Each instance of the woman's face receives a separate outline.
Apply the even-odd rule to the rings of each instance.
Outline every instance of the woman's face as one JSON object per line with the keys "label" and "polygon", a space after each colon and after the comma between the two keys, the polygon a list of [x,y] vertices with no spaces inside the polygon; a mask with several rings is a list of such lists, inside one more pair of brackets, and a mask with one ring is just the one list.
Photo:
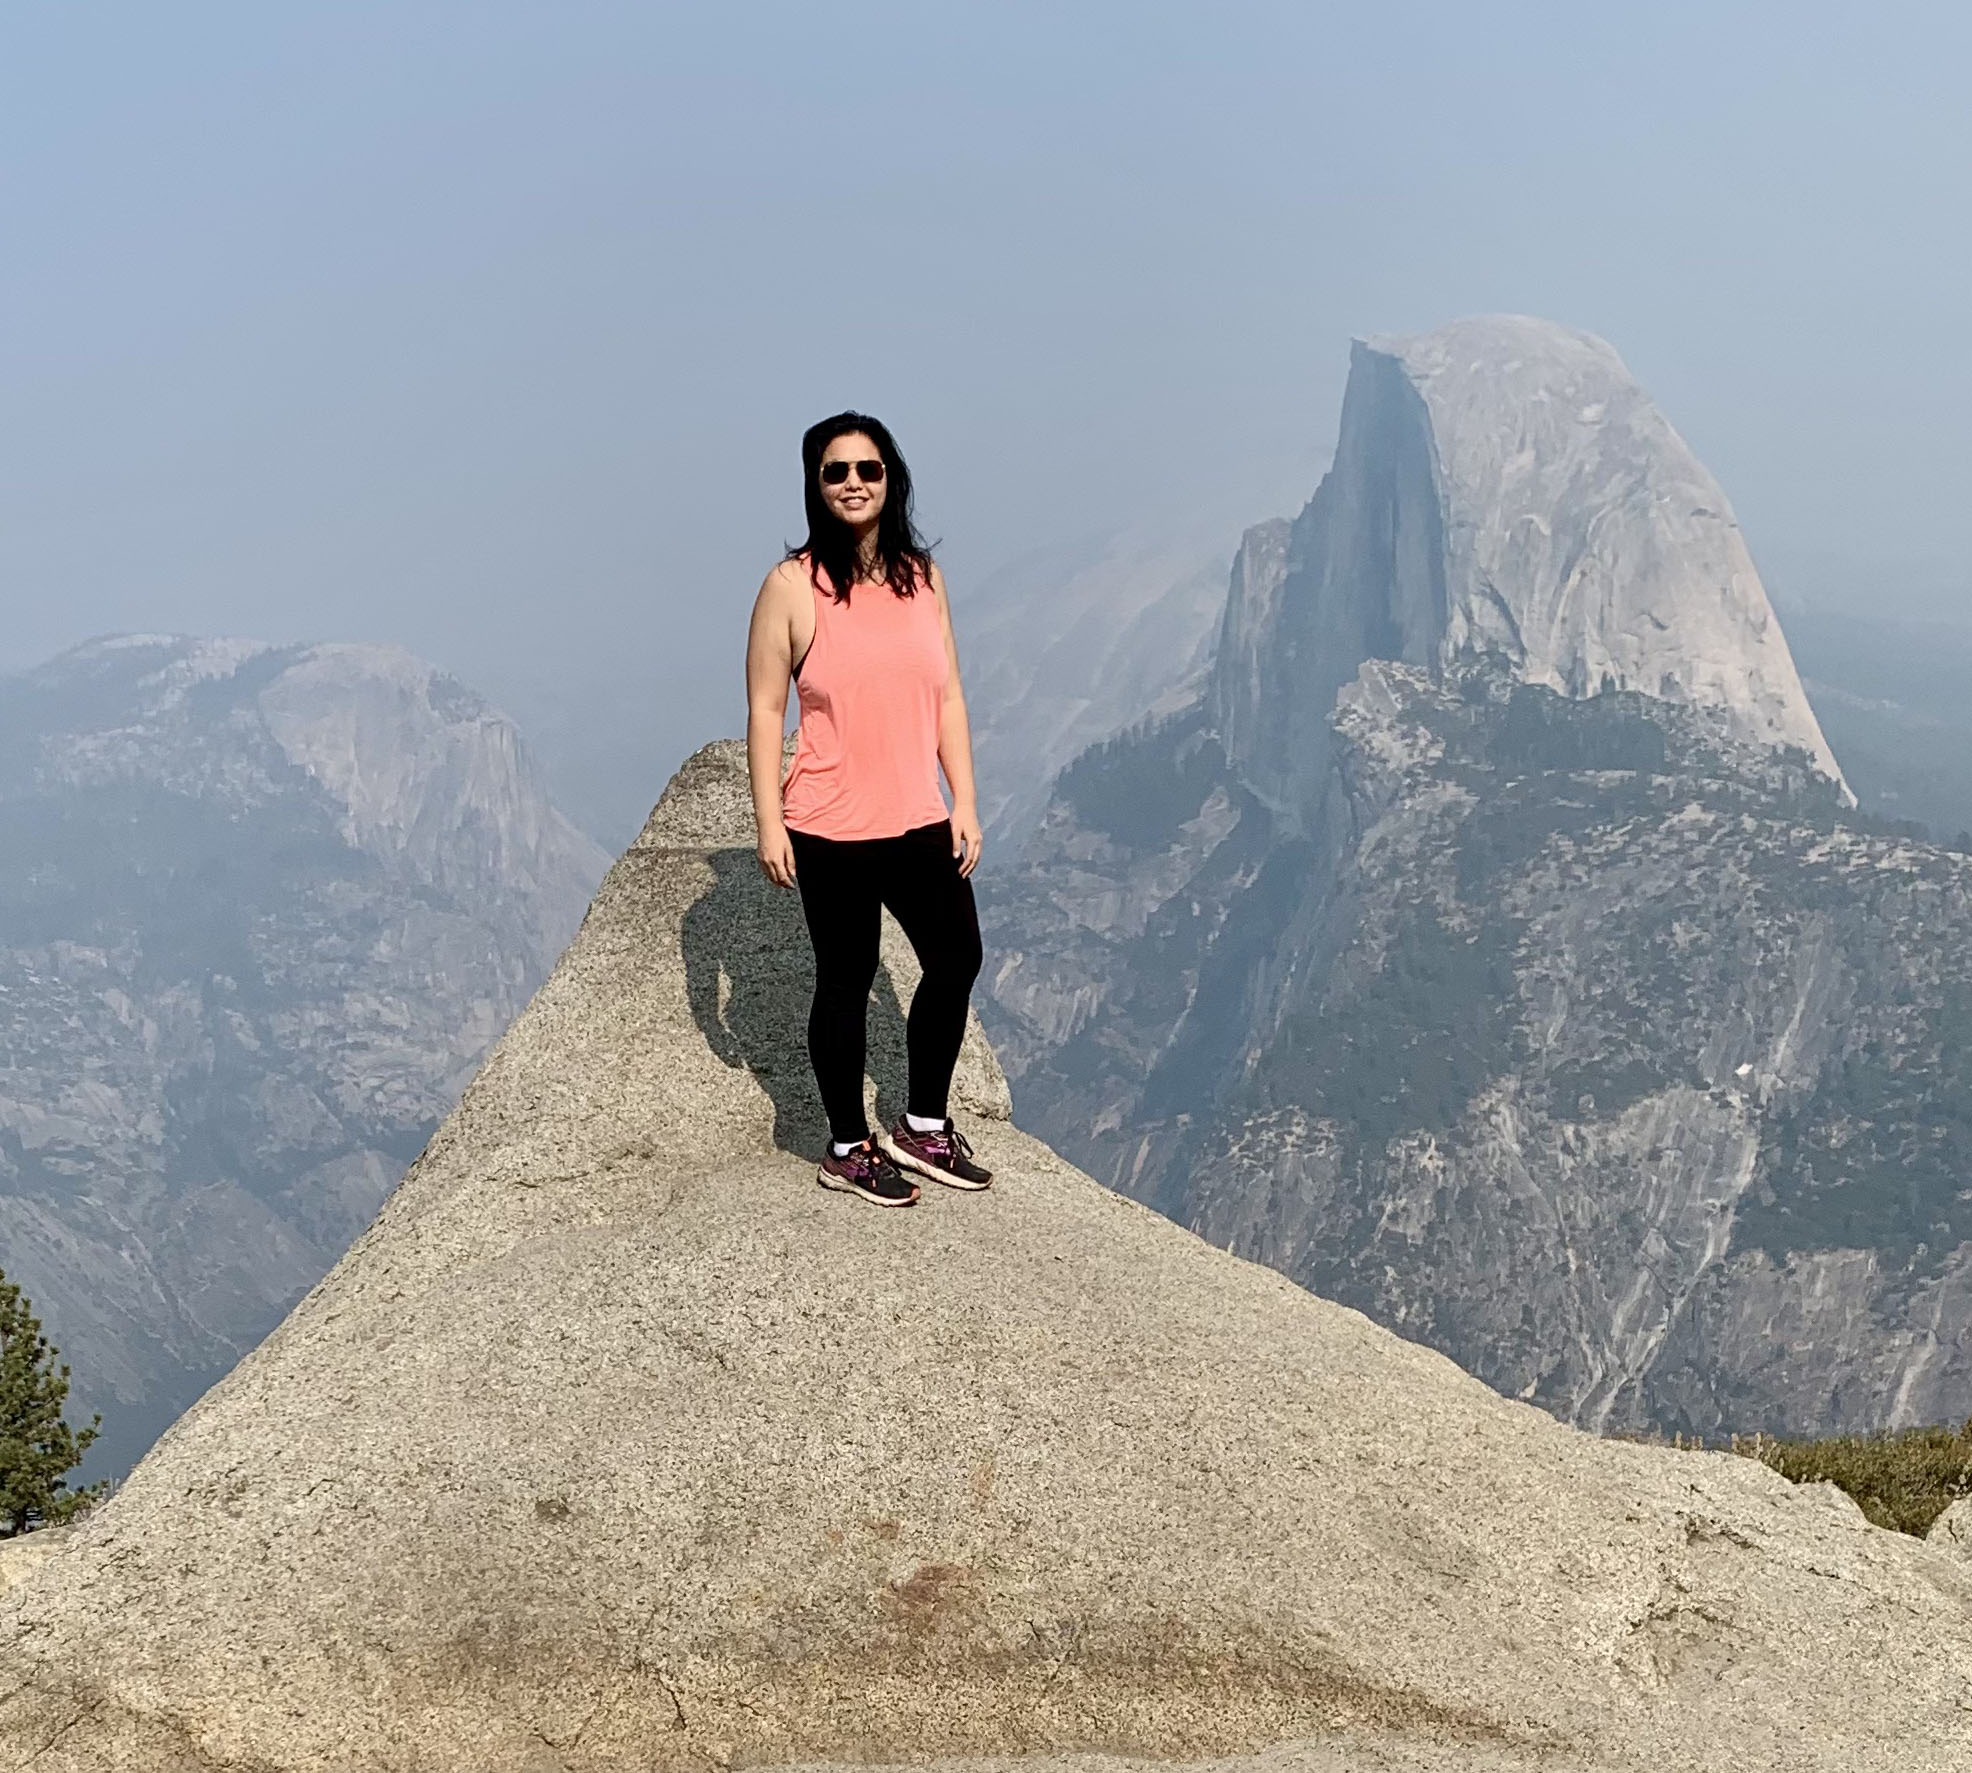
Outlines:
{"label": "woman's face", "polygon": [[[872,483],[864,481],[860,464],[882,461],[881,452],[871,438],[861,433],[848,433],[832,439],[823,449],[820,492],[831,513],[853,528],[861,529],[875,522],[883,507],[887,491],[887,477]],[[832,462],[852,464],[847,478],[831,485],[828,465]]]}

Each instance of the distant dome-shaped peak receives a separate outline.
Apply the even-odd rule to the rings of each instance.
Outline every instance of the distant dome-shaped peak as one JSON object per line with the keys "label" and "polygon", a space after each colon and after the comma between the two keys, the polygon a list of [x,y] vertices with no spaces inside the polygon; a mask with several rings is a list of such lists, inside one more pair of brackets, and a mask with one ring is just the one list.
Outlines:
{"label": "distant dome-shaped peak", "polygon": [[18,674],[18,681],[37,691],[60,693],[79,683],[124,685],[135,706],[153,711],[170,706],[195,684],[230,676],[246,662],[274,650],[267,641],[243,637],[201,637],[183,633],[112,633],[92,637]]}
{"label": "distant dome-shaped peak", "polygon": [[1496,374],[1509,369],[1543,368],[1564,374],[1593,369],[1628,380],[1629,373],[1614,348],[1597,335],[1539,317],[1517,314],[1467,316],[1419,334],[1377,334],[1358,341],[1365,349],[1398,359],[1413,376],[1429,376],[1452,372]]}
{"label": "distant dome-shaped peak", "polygon": [[394,643],[332,642],[311,644],[297,654],[297,663],[351,677],[371,677],[407,685],[424,682],[437,674],[434,666],[419,656]]}
{"label": "distant dome-shaped peak", "polygon": [[89,638],[57,655],[56,659],[84,659],[139,650],[163,650],[187,648],[200,644],[198,637],[180,633],[147,632],[105,634]]}
{"label": "distant dome-shaped peak", "polygon": [[1270,565],[1256,556],[1236,579],[1213,692],[1215,714],[1250,788],[1282,812],[1319,803],[1332,699],[1366,658],[1392,659],[1437,670],[1468,654],[1500,654],[1522,679],[1577,698],[1616,688],[1723,710],[1737,735],[1761,744],[1798,747],[1839,784],[1842,774],[1817,722],[1725,492],[1603,339],[1535,316],[1472,316],[1417,335],[1377,335],[1355,342],[1334,466]]}

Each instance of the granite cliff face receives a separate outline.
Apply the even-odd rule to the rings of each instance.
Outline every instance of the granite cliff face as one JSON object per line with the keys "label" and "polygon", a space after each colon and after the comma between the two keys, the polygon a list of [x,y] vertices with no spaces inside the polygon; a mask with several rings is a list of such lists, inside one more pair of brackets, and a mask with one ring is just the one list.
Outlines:
{"label": "granite cliff face", "polygon": [[1802,757],[1745,745],[1712,713],[1618,692],[1578,702],[1520,683],[1493,659],[1443,673],[1371,662],[1343,692],[1333,719],[1334,779],[1319,841],[1295,836],[1243,787],[1198,709],[1086,757],[1065,775],[1029,865],[1002,885],[989,917],[996,1031],[1024,1118],[1100,1177],[1221,1243],[1440,1348],[1499,1388],[1595,1428],[1843,1430],[1964,1417],[1972,1394],[1972,958],[1972,858],[1860,824]]}
{"label": "granite cliff face", "polygon": [[1359,347],[1335,468],[1300,519],[1247,533],[1206,694],[1089,750],[1063,773],[1040,833],[986,906],[988,1017],[1027,1123],[1112,1187],[1436,1346],[1502,1389],[1596,1428],[1828,1430],[1961,1417],[1972,1409],[1972,1345],[1961,1328],[1972,1269],[1971,860],[1852,812],[1721,497],[1599,342],[1512,319]]}
{"label": "granite cliff face", "polygon": [[269,1328],[358,1232],[564,943],[607,859],[548,806],[512,726],[462,685],[392,649],[128,636],[92,643],[0,684],[0,1268],[23,1284],[76,1375],[76,1404],[106,1417],[91,1469],[117,1470]]}
{"label": "granite cliff face", "polygon": [[[824,1128],[801,1046],[810,960],[794,895],[766,883],[755,860],[743,745],[725,740],[693,756],[607,879],[572,945],[367,1231],[272,1336],[174,1427],[115,1496],[0,1598],[0,1764],[68,1773],[600,1773],[856,1764],[1099,1770],[1142,1761],[1312,1773],[1644,1773],[1732,1762],[1755,1773],[1948,1773],[1972,1754],[1972,1572],[1957,1553],[1869,1527],[1846,1497],[1792,1487],[1754,1461],[1599,1441],[1497,1396],[1443,1359],[1105,1192],[1006,1120],[1006,1084],[975,1026],[961,1058],[956,1106],[997,1177],[993,1190],[882,1214],[813,1185]],[[873,1051],[877,1105],[899,1100],[909,950],[887,917]]]}
{"label": "granite cliff face", "polygon": [[1241,777],[1297,830],[1322,799],[1328,763],[1327,717],[1337,691],[1372,657],[1437,668],[1474,653],[1500,654],[1521,678],[1578,697],[1613,688],[1722,708],[1741,737],[1804,749],[1822,771],[1839,778],[1724,493],[1602,340],[1524,316],[1469,319],[1414,338],[1377,337],[1355,344],[1334,466],[1297,522],[1249,532],[1227,607],[1207,706]]}

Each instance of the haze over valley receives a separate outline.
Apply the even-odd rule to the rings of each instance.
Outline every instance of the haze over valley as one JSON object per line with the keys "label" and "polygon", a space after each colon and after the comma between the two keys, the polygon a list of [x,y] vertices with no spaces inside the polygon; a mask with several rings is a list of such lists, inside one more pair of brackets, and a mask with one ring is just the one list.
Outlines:
{"label": "haze over valley", "polygon": [[[0,288],[0,1766],[42,1773],[692,1773],[736,1767],[1318,1773],[1964,1773],[1972,1745],[1972,580],[1962,530],[1972,439],[1966,8],[1288,6],[652,7],[300,5],[17,9],[0,63],[8,273]],[[829,1143],[810,1042],[816,905],[761,865],[746,745],[761,580],[805,535],[803,430],[853,408],[949,584],[985,851],[971,878],[984,937],[942,1136],[972,1160],[911,1189]],[[873,1130],[917,1111],[917,955],[881,911],[862,1090]]]}

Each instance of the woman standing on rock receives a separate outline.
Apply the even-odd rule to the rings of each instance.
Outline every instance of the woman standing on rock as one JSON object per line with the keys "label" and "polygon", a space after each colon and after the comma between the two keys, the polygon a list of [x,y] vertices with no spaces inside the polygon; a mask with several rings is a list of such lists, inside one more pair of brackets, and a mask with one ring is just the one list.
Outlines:
{"label": "woman standing on rock", "polygon": [[[912,522],[910,474],[886,426],[848,411],[811,426],[801,441],[808,537],[766,576],[753,609],[747,655],[749,769],[761,867],[778,886],[798,885],[816,961],[807,1043],[832,1134],[817,1181],[888,1207],[914,1204],[920,1190],[907,1171],[962,1189],[983,1189],[991,1180],[948,1113],[947,1098],[983,953],[972,883],[981,843],[968,726],[944,581]],[[889,906],[923,967],[907,1017],[908,1108],[880,1139],[870,1134],[863,1100],[867,1005],[879,958],[880,911]],[[779,779],[789,676],[796,680],[800,709],[799,738],[785,784]],[[948,815],[936,774],[941,761],[955,801]]]}

